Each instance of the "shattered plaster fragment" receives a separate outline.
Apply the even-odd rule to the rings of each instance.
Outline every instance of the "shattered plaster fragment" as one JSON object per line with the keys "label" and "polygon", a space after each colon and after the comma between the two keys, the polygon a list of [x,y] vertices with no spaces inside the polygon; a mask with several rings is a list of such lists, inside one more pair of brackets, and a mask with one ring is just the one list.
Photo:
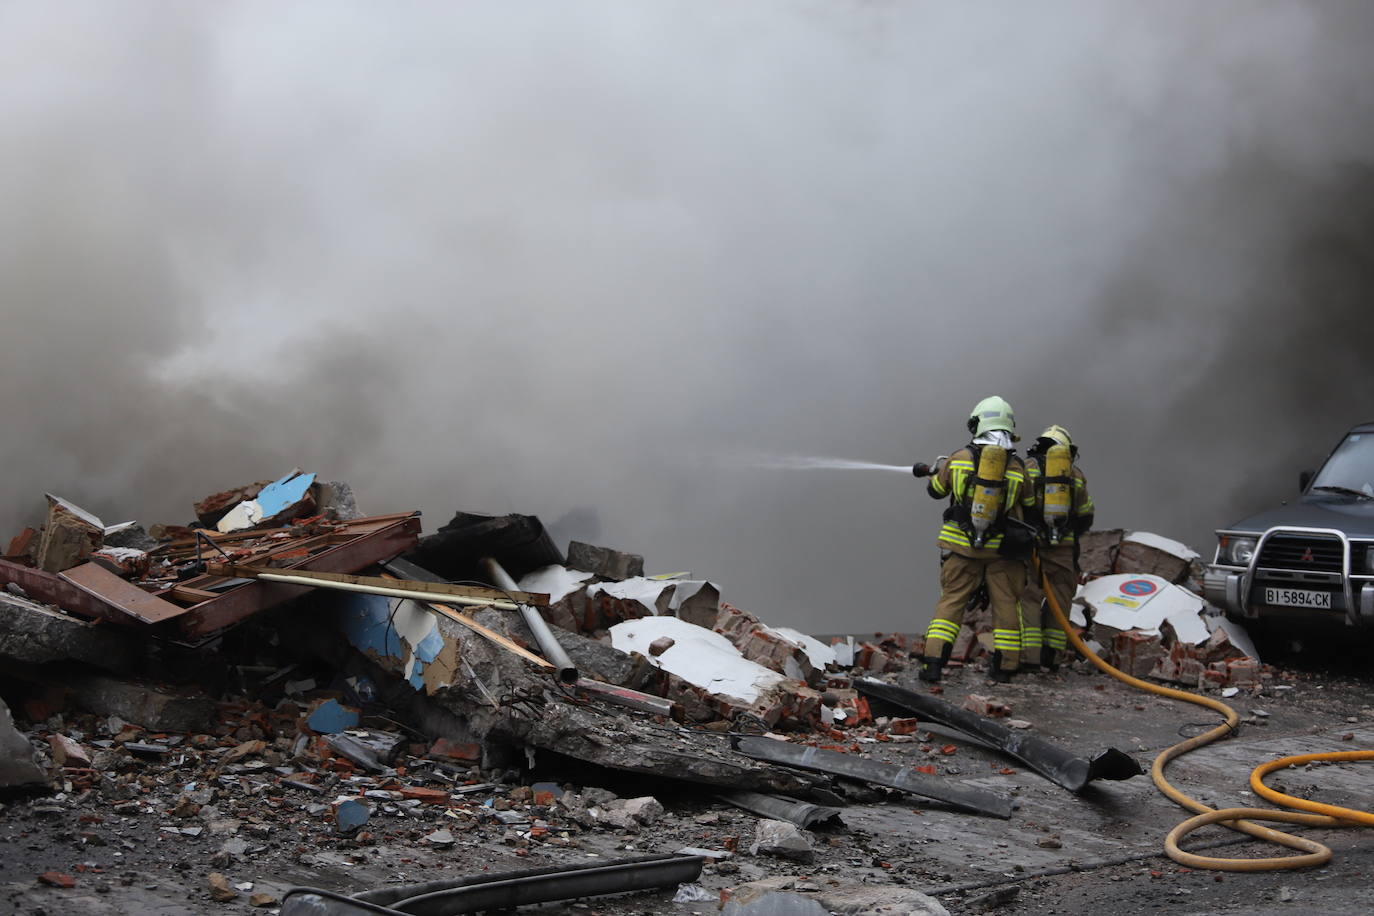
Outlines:
{"label": "shattered plaster fragment", "polygon": [[[737,700],[746,705],[753,704],[770,688],[788,681],[782,675],[743,657],[735,646],[722,635],[673,617],[646,617],[617,624],[611,628],[612,646],[624,652],[637,652],[648,657],[658,667],[702,689]],[[674,640],[674,645],[655,656],[650,656],[650,647],[654,641],[665,636]]]}

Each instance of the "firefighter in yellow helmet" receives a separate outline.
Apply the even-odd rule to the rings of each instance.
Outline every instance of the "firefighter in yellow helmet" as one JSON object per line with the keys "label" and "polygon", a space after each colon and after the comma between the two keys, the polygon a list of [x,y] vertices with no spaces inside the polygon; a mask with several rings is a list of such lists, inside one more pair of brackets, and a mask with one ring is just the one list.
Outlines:
{"label": "firefighter in yellow helmet", "polygon": [[981,586],[987,588],[994,624],[994,655],[990,673],[992,680],[1005,683],[1018,668],[1021,635],[1017,605],[1026,583],[1026,563],[1033,535],[1021,519],[1034,500],[1026,484],[1024,465],[1014,452],[1015,422],[1012,406],[999,396],[986,398],[975,407],[968,421],[972,441],[932,468],[920,463],[912,469],[917,476],[929,476],[928,493],[933,498],[950,500],[938,538],[941,555],[941,597],[927,631],[920,679],[938,683],[961,624],[966,606]]}
{"label": "firefighter in yellow helmet", "polygon": [[[1094,506],[1083,471],[1075,464],[1078,450],[1066,428],[1053,424],[1040,435],[1030,449],[1025,463],[1034,504],[1028,516],[1037,528],[1036,546],[1041,568],[1060,607],[1067,612],[1078,586],[1080,575],[1078,564],[1079,538],[1093,526]],[[1041,667],[1056,671],[1067,644],[1067,637],[1048,608],[1039,578],[1032,568],[1028,587],[1022,599],[1022,668]]]}

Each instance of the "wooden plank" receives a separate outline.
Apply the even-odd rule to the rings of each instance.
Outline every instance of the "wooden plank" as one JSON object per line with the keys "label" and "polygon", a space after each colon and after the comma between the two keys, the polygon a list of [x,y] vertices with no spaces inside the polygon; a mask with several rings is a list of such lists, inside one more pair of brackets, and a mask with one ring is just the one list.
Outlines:
{"label": "wooden plank", "polygon": [[549,596],[541,593],[511,592],[485,587],[400,579],[392,576],[379,577],[264,567],[251,565],[210,563],[205,569],[213,575],[232,577],[256,578],[263,573],[289,574],[330,583],[396,588],[433,595],[437,601],[445,597],[475,598],[488,600],[521,603],[532,606],[548,606]]}
{"label": "wooden plank", "polygon": [[100,564],[88,562],[60,573],[61,578],[87,593],[144,623],[153,624],[182,615],[187,610],[162,599],[117,576]]}
{"label": "wooden plank", "polygon": [[21,587],[32,598],[42,603],[57,606],[70,613],[85,617],[108,620],[120,623],[132,623],[128,617],[102,600],[83,591],[55,574],[4,560],[0,560],[0,584],[13,583]]}
{"label": "wooden plank", "polygon": [[[280,570],[306,570],[330,572],[353,572],[412,549],[418,541],[421,520],[415,515],[401,517],[358,536],[349,541],[307,558],[297,565]],[[258,612],[278,605],[311,591],[310,587],[255,581],[234,588],[215,598],[194,606],[179,621],[182,634],[188,638],[197,638],[231,625]],[[375,518],[360,521],[376,522]]]}

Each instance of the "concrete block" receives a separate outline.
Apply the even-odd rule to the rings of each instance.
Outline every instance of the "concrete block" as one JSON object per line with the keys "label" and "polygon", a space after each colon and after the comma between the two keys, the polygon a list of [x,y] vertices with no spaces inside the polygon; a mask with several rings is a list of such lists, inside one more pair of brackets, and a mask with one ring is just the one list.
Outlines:
{"label": "concrete block", "polygon": [[594,574],[604,579],[619,581],[643,575],[643,556],[622,552],[577,541],[570,541],[567,554],[567,566]]}
{"label": "concrete block", "polygon": [[52,494],[46,494],[49,505],[47,521],[43,529],[36,556],[38,567],[47,572],[60,572],[77,565],[102,546],[105,527],[100,519],[78,506]]}
{"label": "concrete block", "polygon": [[0,699],[0,789],[11,790],[44,789],[48,784],[47,775],[36,762],[34,749],[25,735],[16,729],[8,706]]}
{"label": "concrete block", "polygon": [[154,732],[190,733],[208,731],[215,717],[216,705],[211,698],[195,692],[97,676],[89,676],[71,682],[74,698],[81,708],[98,715],[115,716]]}

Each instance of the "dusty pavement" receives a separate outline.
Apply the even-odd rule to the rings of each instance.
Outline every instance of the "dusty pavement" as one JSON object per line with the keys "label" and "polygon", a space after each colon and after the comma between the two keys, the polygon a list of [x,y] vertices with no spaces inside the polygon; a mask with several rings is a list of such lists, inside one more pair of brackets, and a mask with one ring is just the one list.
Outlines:
{"label": "dusty pavement", "polygon": [[[0,910],[27,914],[264,912],[293,884],[348,892],[393,883],[698,848],[734,851],[702,872],[705,901],[675,903],[669,891],[542,907],[539,912],[606,914],[716,912],[721,892],[764,879],[805,888],[861,884],[931,893],[952,913],[1100,913],[1105,903],[1125,912],[1213,913],[1368,912],[1374,844],[1361,830],[1314,832],[1337,852],[1330,866],[1314,871],[1243,875],[1188,871],[1161,856],[1162,837],[1181,815],[1145,778],[1093,785],[1078,797],[952,731],[923,723],[914,735],[877,741],[878,729],[855,729],[852,747],[876,758],[934,768],[935,772],[1016,797],[1020,805],[1009,821],[969,815],[887,790],[853,789],[841,814],[843,824],[811,831],[814,861],[805,863],[749,852],[760,818],[718,801],[703,787],[647,777],[615,776],[550,755],[536,756],[532,768],[504,772],[456,771],[442,778],[476,784],[469,805],[441,808],[393,798],[359,836],[338,836],[324,810],[329,797],[267,784],[258,768],[221,767],[213,794],[173,766],[135,763],[133,776],[148,789],[200,793],[205,807],[172,818],[100,789],[8,802],[0,813]],[[1252,765],[1280,754],[1374,746],[1374,691],[1368,678],[1278,669],[1263,685],[1232,698],[1245,723],[1236,737],[1195,752],[1170,769],[1175,784],[1211,805],[1252,804],[1245,782]],[[946,700],[990,692],[1038,734],[1086,754],[1114,745],[1146,762],[1159,750],[1214,723],[1207,711],[1141,694],[1090,670],[1031,675],[991,691],[980,666],[950,671],[942,690]],[[1269,781],[1300,794],[1368,809],[1371,780],[1357,765],[1336,765],[1277,775]],[[653,795],[666,811],[649,819],[591,826],[570,806],[531,790],[546,780],[588,802]],[[1272,850],[1234,841],[1225,830],[1206,830],[1187,845],[1230,842],[1218,855],[1268,855]],[[234,896],[225,903],[211,899],[210,873],[221,872]],[[75,887],[52,887],[36,879],[47,871],[71,875]],[[725,741],[719,732],[691,729],[689,742]],[[914,665],[885,678],[915,688]]]}

